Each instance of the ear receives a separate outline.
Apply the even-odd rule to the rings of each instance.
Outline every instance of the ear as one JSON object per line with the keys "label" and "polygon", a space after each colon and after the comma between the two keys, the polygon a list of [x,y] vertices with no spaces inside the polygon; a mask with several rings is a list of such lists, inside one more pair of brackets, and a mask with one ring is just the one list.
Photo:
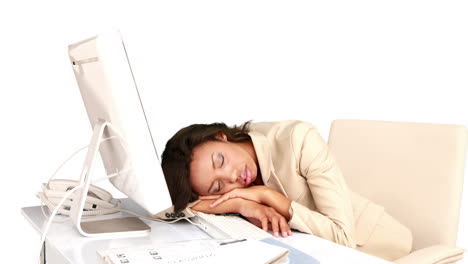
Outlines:
{"label": "ear", "polygon": [[218,132],[215,134],[215,138],[219,139],[223,141],[227,141],[227,137],[226,134],[225,134],[222,132]]}

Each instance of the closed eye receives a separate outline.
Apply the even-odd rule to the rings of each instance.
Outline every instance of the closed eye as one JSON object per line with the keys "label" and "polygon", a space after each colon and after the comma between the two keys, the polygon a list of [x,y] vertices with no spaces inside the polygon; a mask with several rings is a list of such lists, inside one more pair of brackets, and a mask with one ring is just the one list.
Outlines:
{"label": "closed eye", "polygon": [[221,184],[219,180],[218,183],[216,190],[215,188],[215,193],[219,192],[221,188]]}
{"label": "closed eye", "polygon": [[221,161],[220,163],[220,167],[222,167],[224,164],[224,156],[221,152],[220,154],[219,152],[218,157]]}

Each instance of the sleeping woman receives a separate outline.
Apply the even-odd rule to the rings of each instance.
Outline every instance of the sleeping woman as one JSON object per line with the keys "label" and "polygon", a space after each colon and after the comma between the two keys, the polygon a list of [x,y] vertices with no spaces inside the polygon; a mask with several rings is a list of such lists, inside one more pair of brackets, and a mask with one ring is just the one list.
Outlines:
{"label": "sleeping woman", "polygon": [[162,156],[162,165],[176,213],[184,209],[210,213],[238,213],[266,231],[271,230],[274,236],[290,236],[292,229],[307,233],[392,261],[406,255],[411,251],[412,237],[411,231],[386,213],[382,207],[349,190],[342,174],[327,146],[315,127],[305,122],[297,121],[283,121],[279,122],[246,123],[241,126],[229,127],[222,123],[204,124],[195,124],[181,129],[168,141]]}

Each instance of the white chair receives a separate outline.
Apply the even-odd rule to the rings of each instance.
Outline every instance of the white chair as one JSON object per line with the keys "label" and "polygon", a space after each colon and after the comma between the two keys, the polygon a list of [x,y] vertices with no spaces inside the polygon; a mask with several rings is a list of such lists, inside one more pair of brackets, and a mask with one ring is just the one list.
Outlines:
{"label": "white chair", "polygon": [[330,130],[328,144],[340,167],[350,189],[385,207],[387,212],[411,229],[413,234],[413,246],[412,253],[394,262],[396,263],[437,264],[454,263],[463,258],[463,250],[456,247],[456,241],[468,139],[468,132],[464,126],[452,125],[358,120],[334,120]]}

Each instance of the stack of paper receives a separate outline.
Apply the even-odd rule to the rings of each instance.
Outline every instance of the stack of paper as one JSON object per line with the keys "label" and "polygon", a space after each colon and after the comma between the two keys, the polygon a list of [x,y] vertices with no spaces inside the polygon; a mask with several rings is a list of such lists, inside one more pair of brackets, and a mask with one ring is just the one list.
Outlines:
{"label": "stack of paper", "polygon": [[287,263],[287,257],[289,250],[285,248],[260,241],[243,239],[239,240],[213,240],[195,240],[166,244],[159,246],[153,246],[129,248],[113,249],[98,251],[98,264],[154,264],[185,263],[283,263]]}

